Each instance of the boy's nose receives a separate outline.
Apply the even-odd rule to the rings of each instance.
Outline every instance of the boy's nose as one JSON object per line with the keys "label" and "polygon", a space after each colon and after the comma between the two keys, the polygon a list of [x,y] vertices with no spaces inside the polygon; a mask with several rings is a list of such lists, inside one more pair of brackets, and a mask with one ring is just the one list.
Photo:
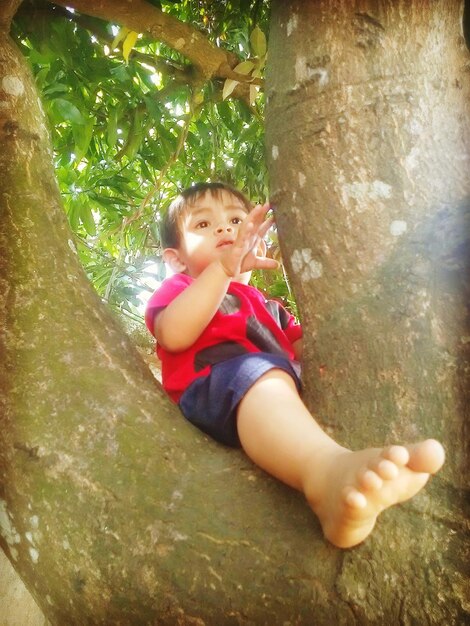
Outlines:
{"label": "boy's nose", "polygon": [[232,225],[230,224],[225,225],[219,224],[216,229],[216,233],[219,234],[225,231],[228,232],[232,232]]}

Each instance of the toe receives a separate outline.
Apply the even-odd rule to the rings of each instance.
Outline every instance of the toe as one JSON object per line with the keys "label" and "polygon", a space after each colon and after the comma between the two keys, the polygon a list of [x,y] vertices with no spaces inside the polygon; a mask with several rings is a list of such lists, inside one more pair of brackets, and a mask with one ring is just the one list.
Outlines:
{"label": "toe", "polygon": [[384,480],[391,480],[397,477],[399,473],[399,470],[396,464],[391,461],[387,459],[382,458],[377,461],[375,467],[369,468],[377,473],[380,478]]}
{"label": "toe", "polygon": [[410,458],[409,452],[406,447],[397,445],[393,445],[383,451],[382,456],[387,459],[393,462],[395,465],[403,467],[409,462]]}
{"label": "toe", "polygon": [[429,439],[410,447],[410,459],[407,465],[411,469],[416,472],[433,473],[437,472],[443,464],[445,459],[445,452],[443,446],[437,441],[433,439]]}
{"label": "toe", "polygon": [[352,508],[359,509],[364,509],[367,505],[367,499],[363,493],[352,487],[348,487],[343,491],[344,499],[345,503]]}
{"label": "toe", "polygon": [[359,485],[363,490],[368,491],[377,491],[381,489],[383,485],[383,481],[381,477],[377,473],[370,469],[369,469],[359,476]]}

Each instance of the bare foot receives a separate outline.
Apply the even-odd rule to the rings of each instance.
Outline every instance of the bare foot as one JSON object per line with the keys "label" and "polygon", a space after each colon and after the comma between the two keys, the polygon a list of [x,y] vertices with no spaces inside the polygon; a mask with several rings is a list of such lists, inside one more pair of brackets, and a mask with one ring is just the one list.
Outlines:
{"label": "bare foot", "polygon": [[382,449],[368,449],[356,452],[342,451],[332,460],[331,469],[327,474],[321,493],[308,500],[319,519],[326,538],[338,547],[346,548],[354,546],[363,541],[372,531],[378,515],[386,508],[409,499],[424,487],[430,475],[438,471],[444,462],[445,453],[441,444],[432,439],[408,446],[393,446]]}

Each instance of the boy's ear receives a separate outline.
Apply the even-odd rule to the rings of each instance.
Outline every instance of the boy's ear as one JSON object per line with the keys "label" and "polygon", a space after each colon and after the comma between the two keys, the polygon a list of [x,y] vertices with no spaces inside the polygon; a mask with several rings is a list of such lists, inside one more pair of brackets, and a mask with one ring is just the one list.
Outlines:
{"label": "boy's ear", "polygon": [[163,258],[164,262],[168,264],[172,271],[176,273],[180,273],[184,272],[186,268],[186,264],[181,260],[180,255],[178,250],[174,248],[166,248],[163,252]]}

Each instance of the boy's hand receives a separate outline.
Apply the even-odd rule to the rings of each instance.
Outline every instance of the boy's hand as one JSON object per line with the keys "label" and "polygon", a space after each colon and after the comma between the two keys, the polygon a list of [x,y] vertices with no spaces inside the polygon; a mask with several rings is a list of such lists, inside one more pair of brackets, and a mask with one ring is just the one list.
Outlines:
{"label": "boy's hand", "polygon": [[228,277],[234,277],[254,269],[277,269],[279,263],[273,259],[264,256],[264,249],[262,245],[263,238],[273,223],[273,218],[265,219],[266,215],[270,208],[269,202],[262,205],[256,205],[246,217],[240,227],[238,231],[237,237],[233,244],[224,251],[219,261]]}

